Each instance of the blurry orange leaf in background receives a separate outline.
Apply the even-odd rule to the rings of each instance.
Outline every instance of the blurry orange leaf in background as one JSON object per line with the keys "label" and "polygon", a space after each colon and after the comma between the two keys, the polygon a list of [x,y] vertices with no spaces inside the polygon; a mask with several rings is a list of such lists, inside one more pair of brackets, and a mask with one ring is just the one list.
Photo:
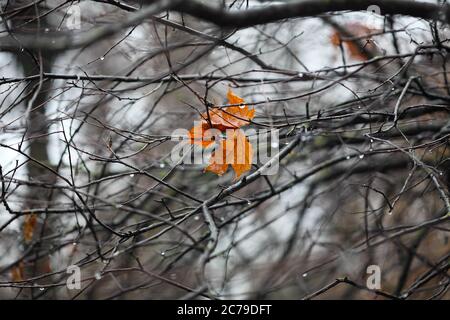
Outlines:
{"label": "blurry orange leaf in background", "polygon": [[[344,44],[350,56],[355,59],[364,61],[369,58],[365,52],[361,49],[357,41],[347,40],[342,40],[341,35],[339,31],[335,30],[330,38],[331,43],[335,46],[340,46],[341,43]],[[371,41],[369,34],[373,33],[375,30],[368,27],[360,23],[355,22],[347,24],[343,27],[354,37],[363,37],[368,36],[364,39],[359,40],[364,47],[364,48],[370,51],[374,50],[375,48]]]}
{"label": "blurry orange leaf in background", "polygon": [[24,279],[24,267],[23,262],[20,262],[19,264],[11,268],[11,279],[15,282],[23,281]]}
{"label": "blurry orange leaf in background", "polygon": [[29,243],[32,239],[37,221],[37,215],[35,214],[30,214],[26,216],[25,219],[23,226],[23,235],[25,242]]}

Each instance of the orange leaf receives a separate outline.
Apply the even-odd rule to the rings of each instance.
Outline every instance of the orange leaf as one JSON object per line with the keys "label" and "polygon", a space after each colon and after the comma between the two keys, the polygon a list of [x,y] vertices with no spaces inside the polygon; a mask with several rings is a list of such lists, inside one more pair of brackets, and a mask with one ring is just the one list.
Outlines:
{"label": "orange leaf", "polygon": [[[227,138],[219,141],[211,157],[209,164],[204,170],[212,172],[223,176],[230,164],[235,172],[235,179],[251,169],[252,157],[253,155],[252,146],[243,131],[239,130],[239,128],[250,123],[250,120],[254,118],[256,110],[248,108],[243,99],[236,95],[229,89],[227,93],[227,98],[230,105],[235,105],[224,108],[209,108],[208,111],[202,114],[202,122],[191,129],[188,134],[190,143],[207,147],[220,136],[220,132],[227,130]],[[212,132],[211,129],[217,129],[219,132]]]}
{"label": "orange leaf", "polygon": [[229,104],[245,104],[244,100],[240,97],[234,94],[230,88],[229,87],[227,94],[227,98],[229,102]]}
{"label": "orange leaf", "polygon": [[44,262],[43,267],[43,272],[46,273],[51,273],[52,271],[51,263],[50,262],[50,258],[47,256]]}
{"label": "orange leaf", "polygon": [[[355,59],[360,60],[367,60],[368,58],[367,54],[362,50],[356,41],[346,40],[342,40],[340,33],[336,30],[330,38],[330,42],[335,46],[339,46],[341,43],[344,44],[350,56]],[[347,31],[354,37],[364,37],[369,34],[376,31],[360,23],[350,23],[344,26]],[[364,39],[360,40],[361,44],[369,51],[371,51],[374,49],[374,45],[372,44],[369,35]]]}
{"label": "orange leaf", "polygon": [[210,108],[209,111],[202,114],[203,121],[209,124],[213,127],[223,131],[227,129],[236,129],[249,124],[251,119],[253,119],[255,114],[255,109],[251,109],[245,104],[243,99],[237,96],[229,89],[227,95],[228,102],[232,105],[239,104],[239,106],[233,106],[222,108]]}
{"label": "orange leaf", "polygon": [[31,241],[33,236],[35,227],[37,222],[37,215],[35,214],[30,214],[25,217],[25,220],[23,226],[23,236],[26,243],[27,241],[27,243]]}
{"label": "orange leaf", "polygon": [[193,127],[189,132],[189,133],[190,144],[195,144],[200,145],[203,147],[207,147],[212,143],[214,143],[215,138],[213,130],[209,130],[209,125],[205,122],[201,122],[200,124]]}
{"label": "orange leaf", "polygon": [[330,38],[330,42],[335,46],[339,46],[341,43],[341,39],[339,34],[340,33],[336,31],[334,32],[333,33]]}
{"label": "orange leaf", "polygon": [[223,175],[227,170],[230,164],[235,172],[235,179],[251,169],[252,157],[253,155],[252,146],[242,130],[237,129],[227,131],[227,136],[226,140],[221,140],[218,146],[211,156],[210,163],[205,169],[205,171],[213,172],[219,175]]}
{"label": "orange leaf", "polygon": [[20,262],[18,265],[14,266],[11,270],[11,279],[15,282],[23,281],[24,279],[24,266],[23,262]]}
{"label": "orange leaf", "polygon": [[216,129],[222,131],[229,129],[237,129],[245,125],[248,125],[255,115],[255,109],[249,109],[247,105],[244,105],[244,100],[236,95],[229,89],[227,94],[227,98],[230,105],[239,104],[239,106],[232,106],[224,108],[209,108],[208,112],[202,113],[202,120],[201,124],[197,125],[190,129],[189,136],[190,144],[195,144],[200,145],[203,147],[208,147],[214,140],[214,138],[218,136],[218,133],[211,130],[212,129]]}

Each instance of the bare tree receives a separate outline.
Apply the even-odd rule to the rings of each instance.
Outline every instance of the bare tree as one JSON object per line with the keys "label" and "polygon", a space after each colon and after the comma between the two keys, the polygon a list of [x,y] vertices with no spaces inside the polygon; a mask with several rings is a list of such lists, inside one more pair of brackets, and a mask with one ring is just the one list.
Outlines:
{"label": "bare tree", "polygon": [[[1,1],[0,68],[0,200],[0,298],[41,299],[131,299],[135,298],[224,299],[322,299],[449,299],[449,240],[450,189],[449,136],[450,87],[448,79],[450,5],[445,1],[361,0],[309,1],[204,1],[192,0],[114,1]],[[232,162],[213,167],[214,156],[226,149],[225,128],[244,133],[253,151],[245,155],[245,164]],[[214,141],[192,143],[194,121],[201,121],[201,128],[219,129]],[[211,157],[194,164],[188,160],[204,152]],[[178,159],[180,144],[189,152]],[[72,270],[80,270],[78,287]]]}

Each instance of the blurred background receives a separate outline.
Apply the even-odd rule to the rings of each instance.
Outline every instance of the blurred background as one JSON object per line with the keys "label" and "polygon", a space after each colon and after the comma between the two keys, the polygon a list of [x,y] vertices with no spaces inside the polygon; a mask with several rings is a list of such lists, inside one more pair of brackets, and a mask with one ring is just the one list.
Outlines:
{"label": "blurred background", "polygon": [[[446,23],[401,15],[384,15],[383,7],[367,2],[367,10],[330,12],[244,27],[222,27],[179,10],[175,1],[1,1],[0,43],[0,299],[448,299],[450,251],[449,236],[449,133],[450,87],[448,81],[450,31]],[[269,160],[260,158],[244,176],[236,180],[231,168],[222,177],[204,170],[206,164],[190,164],[172,161],[173,148],[179,143],[174,130],[190,129],[208,108],[226,106],[229,88],[255,110],[255,116],[246,129],[276,132],[280,140],[269,145],[280,152],[278,170],[272,175],[259,175],[257,170]],[[187,1],[234,14],[282,7],[294,1]],[[80,271],[80,287],[70,288],[73,267]],[[436,8],[447,8],[446,1],[427,1]],[[253,145],[254,156],[265,146]]]}

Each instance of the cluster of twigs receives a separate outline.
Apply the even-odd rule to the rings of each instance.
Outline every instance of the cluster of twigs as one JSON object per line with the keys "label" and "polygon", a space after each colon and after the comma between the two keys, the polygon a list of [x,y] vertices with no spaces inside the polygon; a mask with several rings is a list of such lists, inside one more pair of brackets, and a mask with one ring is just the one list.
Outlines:
{"label": "cluster of twigs", "polygon": [[[449,233],[450,189],[449,136],[450,87],[448,81],[448,21],[450,8],[445,2],[427,3],[389,0],[365,1],[307,1],[279,3],[239,1],[207,2],[166,0],[138,2],[102,1],[75,3],[57,0],[2,3],[0,45],[0,161],[0,298],[45,299],[224,298],[292,298],[437,299],[448,298],[450,255]],[[222,108],[227,87],[232,87],[257,113],[249,126],[259,132],[275,131],[279,138],[269,159],[255,163],[250,173],[236,181],[230,173],[220,177],[202,171],[202,166],[171,162],[175,129],[191,129],[193,120],[213,106]],[[80,6],[81,28],[73,31],[64,27],[69,6]],[[379,26],[367,26],[368,13],[353,14],[372,5],[380,6]],[[372,288],[366,284],[370,264],[380,267],[382,287]],[[81,268],[81,289],[68,288],[69,266]],[[269,164],[280,164],[275,175],[263,174]],[[332,33],[338,34],[337,43],[330,41]]]}

